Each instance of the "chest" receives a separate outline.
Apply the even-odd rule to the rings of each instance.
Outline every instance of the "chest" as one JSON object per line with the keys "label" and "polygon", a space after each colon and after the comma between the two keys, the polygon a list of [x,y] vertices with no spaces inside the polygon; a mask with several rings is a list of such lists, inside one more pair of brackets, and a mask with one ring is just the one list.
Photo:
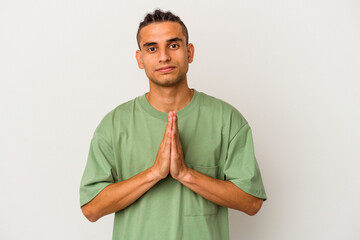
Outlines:
{"label": "chest", "polygon": [[[163,139],[166,125],[166,121],[162,121],[157,119],[137,121],[127,123],[126,127],[122,128],[121,134],[116,136],[114,149],[116,158],[117,170],[119,179],[125,180],[139,173],[152,166],[156,158],[160,144]],[[210,175],[216,177],[220,175],[218,169],[223,163],[226,156],[227,144],[227,139],[226,128],[217,122],[213,121],[197,119],[198,120],[179,119],[178,123],[180,139],[182,145],[183,153],[186,165],[192,168],[202,171],[207,171],[215,169]]]}

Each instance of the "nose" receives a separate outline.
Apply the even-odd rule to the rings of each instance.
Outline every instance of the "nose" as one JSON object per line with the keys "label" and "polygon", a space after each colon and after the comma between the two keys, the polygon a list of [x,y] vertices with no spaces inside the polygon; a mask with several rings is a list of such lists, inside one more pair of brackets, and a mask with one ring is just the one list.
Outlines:
{"label": "nose", "polygon": [[171,58],[167,50],[168,49],[163,49],[159,50],[159,62],[166,62],[170,61]]}

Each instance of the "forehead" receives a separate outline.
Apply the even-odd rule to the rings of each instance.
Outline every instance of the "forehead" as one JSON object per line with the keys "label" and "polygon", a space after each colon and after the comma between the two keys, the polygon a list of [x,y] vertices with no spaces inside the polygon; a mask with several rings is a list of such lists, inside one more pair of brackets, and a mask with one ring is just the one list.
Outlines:
{"label": "forehead", "polygon": [[153,23],[146,26],[141,29],[139,34],[140,38],[140,43],[149,42],[159,42],[164,41],[177,37],[183,39],[185,42],[185,36],[183,35],[182,28],[180,24],[176,22],[163,22],[159,23]]}

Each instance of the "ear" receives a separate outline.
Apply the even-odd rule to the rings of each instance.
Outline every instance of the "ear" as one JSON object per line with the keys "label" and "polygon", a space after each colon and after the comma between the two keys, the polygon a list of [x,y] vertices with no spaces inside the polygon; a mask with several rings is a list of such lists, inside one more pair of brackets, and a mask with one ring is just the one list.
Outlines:
{"label": "ear", "polygon": [[192,43],[190,43],[187,45],[188,61],[190,63],[194,62],[193,61],[194,55],[194,47]]}
{"label": "ear", "polygon": [[138,66],[140,69],[144,69],[144,67],[142,59],[141,51],[139,50],[137,50],[136,53],[136,58],[138,65]]}

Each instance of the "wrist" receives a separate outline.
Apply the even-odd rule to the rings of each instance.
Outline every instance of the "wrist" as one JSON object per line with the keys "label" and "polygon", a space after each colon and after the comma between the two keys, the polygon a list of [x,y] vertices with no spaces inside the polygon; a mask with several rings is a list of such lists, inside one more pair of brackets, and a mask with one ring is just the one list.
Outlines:
{"label": "wrist", "polygon": [[178,181],[182,183],[187,182],[191,179],[191,170],[193,169],[186,167],[188,166],[184,166],[184,167],[175,178]]}
{"label": "wrist", "polygon": [[148,169],[148,174],[147,174],[149,181],[155,181],[157,182],[165,178],[166,176],[165,177],[160,174],[160,170],[159,172],[158,169],[153,166]]}

